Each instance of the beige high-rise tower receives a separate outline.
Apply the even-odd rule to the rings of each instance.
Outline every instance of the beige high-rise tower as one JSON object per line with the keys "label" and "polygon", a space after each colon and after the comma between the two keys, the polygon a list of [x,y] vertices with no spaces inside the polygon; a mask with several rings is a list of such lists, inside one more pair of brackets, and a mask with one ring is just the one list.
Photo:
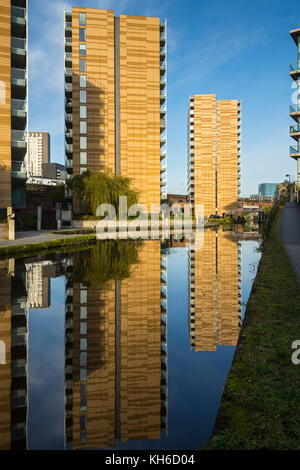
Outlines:
{"label": "beige high-rise tower", "polygon": [[[158,204],[166,198],[166,39],[166,23],[161,24],[159,18],[142,17],[122,15],[116,18],[112,10],[72,8],[72,13],[65,13],[65,99],[66,149],[67,167],[69,174],[78,175],[87,170],[98,171],[109,169],[114,173],[131,178],[133,187],[139,192],[139,201],[151,212],[151,204]],[[75,203],[74,208],[75,212],[79,212],[80,208]]]}
{"label": "beige high-rise tower", "polygon": [[189,99],[188,132],[188,191],[193,210],[196,211],[198,205],[204,205],[204,216],[208,217],[213,214],[217,214],[221,216],[225,213],[237,211],[238,205],[238,199],[240,182],[240,103],[236,100],[225,100],[217,101],[214,94],[207,95],[195,95]]}
{"label": "beige high-rise tower", "polygon": [[1,138],[0,145],[0,212],[6,214],[7,206],[16,209],[25,207],[26,203],[25,188],[26,177],[25,160],[27,148],[27,58],[28,54],[27,45],[27,0],[1,0],[0,17],[0,134]]}

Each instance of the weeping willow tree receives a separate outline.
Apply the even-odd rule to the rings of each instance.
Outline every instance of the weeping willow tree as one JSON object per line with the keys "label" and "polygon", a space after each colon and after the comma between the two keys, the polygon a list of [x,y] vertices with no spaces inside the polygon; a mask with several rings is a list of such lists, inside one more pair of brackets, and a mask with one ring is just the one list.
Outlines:
{"label": "weeping willow tree", "polygon": [[87,171],[80,175],[77,175],[68,180],[68,186],[82,202],[86,212],[90,212],[94,215],[96,215],[97,208],[102,204],[111,204],[115,207],[117,215],[118,213],[120,196],[127,196],[128,202],[128,207],[138,202],[138,194],[131,186],[131,180],[127,178],[118,175],[114,175],[109,169],[102,172],[95,172]]}
{"label": "weeping willow tree", "polygon": [[139,262],[138,252],[141,242],[129,242],[125,240],[105,240],[95,245],[91,250],[82,252],[77,252],[74,256],[73,281],[83,284],[88,287],[103,286],[113,280],[122,280],[130,276],[132,266]]}

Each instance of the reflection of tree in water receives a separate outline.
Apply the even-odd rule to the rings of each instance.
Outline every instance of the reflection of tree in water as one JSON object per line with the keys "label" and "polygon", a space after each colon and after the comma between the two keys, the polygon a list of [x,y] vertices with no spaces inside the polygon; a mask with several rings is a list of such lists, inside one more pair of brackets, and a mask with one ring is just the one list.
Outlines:
{"label": "reflection of tree in water", "polygon": [[139,262],[138,249],[141,245],[141,242],[137,242],[116,240],[107,240],[96,244],[93,248],[87,251],[77,253],[76,260],[74,264],[73,277],[73,281],[83,284],[88,287],[105,286],[110,280],[121,280],[130,277],[131,267]]}

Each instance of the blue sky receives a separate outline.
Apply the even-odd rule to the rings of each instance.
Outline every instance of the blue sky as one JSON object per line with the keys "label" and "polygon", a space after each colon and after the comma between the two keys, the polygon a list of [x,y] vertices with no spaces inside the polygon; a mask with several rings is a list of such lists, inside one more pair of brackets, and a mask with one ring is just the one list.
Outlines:
{"label": "blue sky", "polygon": [[29,130],[48,131],[51,135],[51,161],[64,162],[63,32],[63,9],[75,6],[114,9],[116,14],[131,14],[167,18],[168,26],[168,192],[186,192],[187,109],[189,96],[195,94],[215,93],[218,99],[238,99],[242,101],[242,195],[257,194],[259,182],[281,182],[287,173],[296,178],[296,162],[288,157],[289,145],[294,143],[289,137],[289,125],[294,124],[289,117],[289,107],[294,91],[289,74],[289,64],[297,61],[297,49],[289,34],[289,30],[300,27],[300,5],[299,1],[268,0],[131,0],[29,0]]}

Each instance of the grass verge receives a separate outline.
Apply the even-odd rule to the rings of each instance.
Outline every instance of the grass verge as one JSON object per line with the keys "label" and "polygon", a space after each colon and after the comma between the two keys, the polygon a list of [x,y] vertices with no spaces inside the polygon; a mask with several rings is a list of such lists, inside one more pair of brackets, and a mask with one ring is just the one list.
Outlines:
{"label": "grass verge", "polygon": [[24,255],[44,252],[48,252],[51,250],[55,250],[67,247],[86,244],[95,243],[96,239],[96,235],[87,235],[81,236],[67,238],[45,242],[33,244],[28,244],[12,246],[2,247],[0,249],[0,259],[6,258],[11,255],[15,256],[20,255]]}
{"label": "grass verge", "polygon": [[280,449],[300,450],[300,365],[292,365],[291,358],[293,341],[300,339],[300,290],[286,252],[277,235],[281,212],[280,210],[273,223],[269,238],[264,242],[263,253],[248,304],[245,319],[231,369],[227,379],[213,433],[208,449],[213,450],[228,450]]}

